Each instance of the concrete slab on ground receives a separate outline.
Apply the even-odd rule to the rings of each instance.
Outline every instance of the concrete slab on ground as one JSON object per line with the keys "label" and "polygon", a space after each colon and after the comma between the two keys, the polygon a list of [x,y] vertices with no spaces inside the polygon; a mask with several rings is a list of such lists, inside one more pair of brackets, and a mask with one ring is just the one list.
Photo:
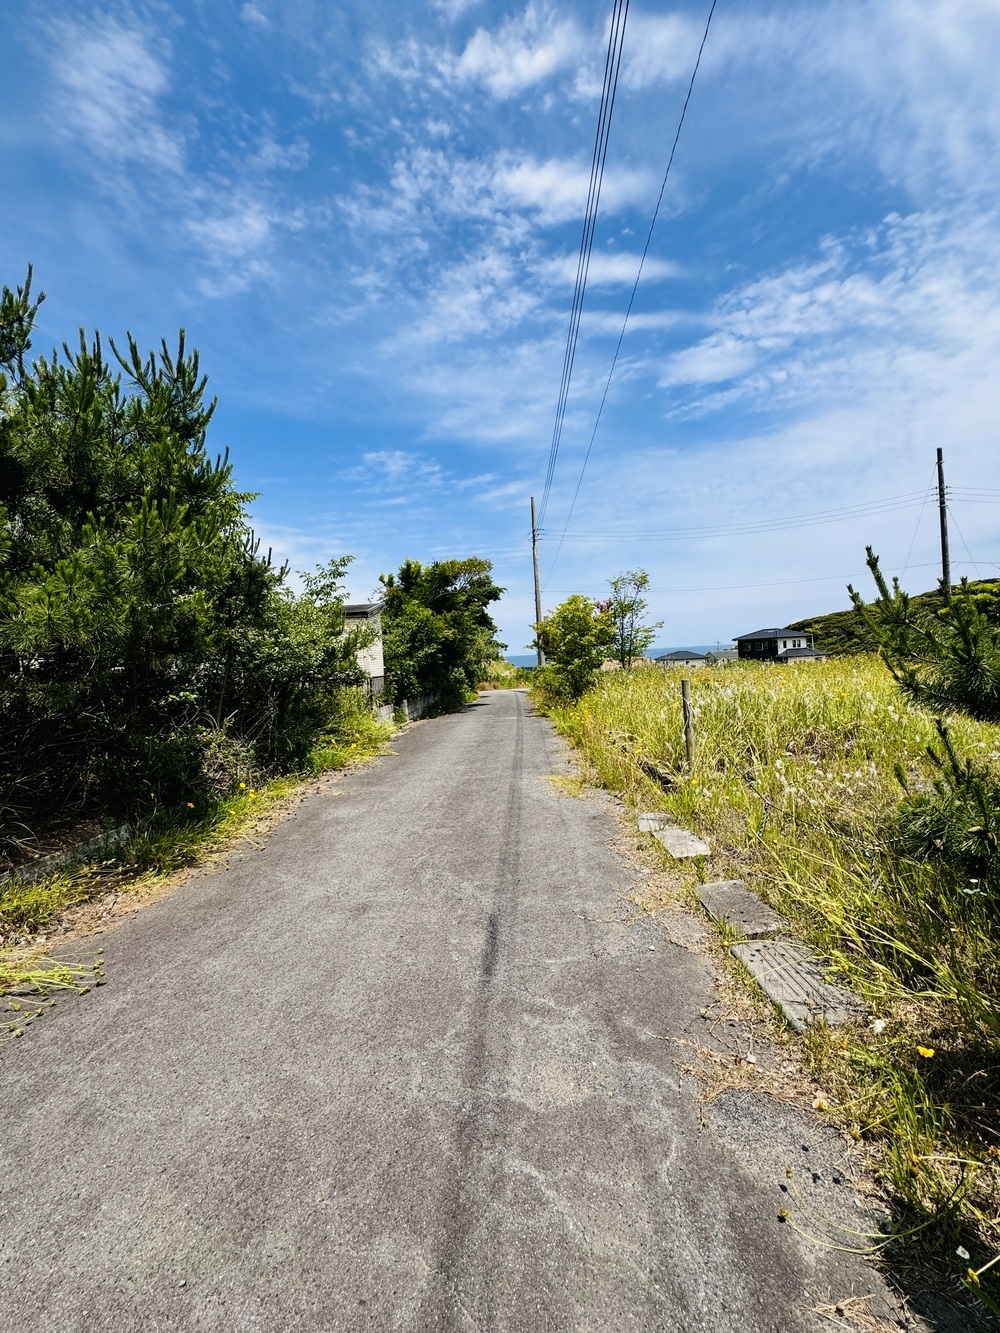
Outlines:
{"label": "concrete slab on ground", "polygon": [[674,859],[686,859],[710,855],[710,848],[708,844],[689,831],[678,827],[667,827],[655,832],[654,835]]}
{"label": "concrete slab on ground", "polygon": [[792,1027],[801,1034],[812,1023],[823,1020],[833,1027],[859,1017],[862,1012],[860,1001],[850,992],[827,982],[820,962],[806,946],[796,941],[772,940],[753,940],[732,946],[732,953],[745,965],[768,996],[781,1010]]}
{"label": "concrete slab on ground", "polygon": [[731,880],[700,885],[697,890],[700,901],[711,917],[748,939],[776,936],[788,932],[788,923],[784,918],[765,903],[743,881]]}
{"label": "concrete slab on ground", "polygon": [[672,822],[667,815],[657,812],[643,812],[638,815],[638,831],[643,832],[657,832],[669,826]]}

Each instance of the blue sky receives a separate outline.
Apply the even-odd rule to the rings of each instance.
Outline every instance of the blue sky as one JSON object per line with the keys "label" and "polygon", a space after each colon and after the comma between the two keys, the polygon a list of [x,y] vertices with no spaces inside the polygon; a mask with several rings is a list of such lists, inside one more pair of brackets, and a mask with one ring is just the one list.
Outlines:
{"label": "blue sky", "polygon": [[[57,1],[2,9],[0,279],[13,286],[30,262],[47,292],[39,343],[61,341],[82,324],[151,344],[185,326],[220,401],[211,443],[230,446],[240,486],[263,493],[253,509],[261,537],[298,570],[343,552],[355,554],[351,593],[362,598],[405,557],[489,556],[508,591],[497,616],[512,652],[524,651],[532,618],[528,502],[544,483],[599,95],[609,3],[501,4],[470,0],[342,6],[283,0],[68,5]],[[1000,4],[971,0],[906,0],[796,4],[720,0],[623,351],[567,538],[553,566],[707,11],[707,3],[632,6],[572,393],[540,556],[548,608],[573,590],[599,595],[622,568],[646,567],[663,644],[704,643],[846,603],[845,581],[863,579],[867,541],[912,590],[933,584],[937,537],[934,510],[911,505],[846,521],[706,536],[680,530],[752,524],[924,492],[940,445],[955,488],[999,489],[1000,269]],[[956,572],[997,574],[996,504],[954,500]]]}

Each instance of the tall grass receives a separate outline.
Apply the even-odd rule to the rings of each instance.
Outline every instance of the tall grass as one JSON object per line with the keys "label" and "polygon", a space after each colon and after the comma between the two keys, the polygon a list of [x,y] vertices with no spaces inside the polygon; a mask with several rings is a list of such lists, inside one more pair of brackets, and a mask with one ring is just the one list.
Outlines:
{"label": "tall grass", "polygon": [[[679,669],[646,668],[606,674],[576,706],[550,708],[555,724],[582,749],[605,784],[642,807],[664,810],[711,841],[713,877],[742,877],[789,918],[840,978],[864,996],[871,1017],[844,1035],[817,1028],[806,1040],[806,1057],[829,1091],[834,1113],[849,1133],[870,1143],[884,1178],[911,1224],[929,1223],[944,1245],[962,1238],[986,1257],[1000,1240],[1000,908],[980,886],[947,866],[914,860],[904,853],[898,804],[903,793],[893,769],[900,765],[912,790],[929,789],[935,771],[926,751],[938,738],[933,717],[906,702],[878,658],[860,657],[799,666],[738,663],[691,673],[697,753],[691,772],[685,771]],[[1000,766],[1000,728],[954,716],[948,724],[957,751]]]}
{"label": "tall grass", "polygon": [[497,659],[490,663],[479,685],[480,690],[519,688],[529,685],[533,678],[533,669],[515,665],[503,659]]}

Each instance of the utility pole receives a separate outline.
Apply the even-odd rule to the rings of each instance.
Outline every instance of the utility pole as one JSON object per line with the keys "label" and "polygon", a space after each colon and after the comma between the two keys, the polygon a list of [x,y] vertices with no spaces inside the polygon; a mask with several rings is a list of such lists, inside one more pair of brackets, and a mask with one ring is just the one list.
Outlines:
{"label": "utility pole", "polygon": [[938,497],[940,528],[942,572],[942,580],[946,597],[950,598],[951,590],[951,581],[947,514],[946,491],[944,478],[943,457],[943,449],[937,448]]}
{"label": "utility pole", "polygon": [[[532,495],[531,504],[532,558],[533,564],[536,625],[540,624],[542,619],[541,600],[537,546],[538,531],[536,523],[535,500]],[[537,666],[545,666],[545,655],[540,642],[537,638],[539,631],[536,629],[537,650]]]}

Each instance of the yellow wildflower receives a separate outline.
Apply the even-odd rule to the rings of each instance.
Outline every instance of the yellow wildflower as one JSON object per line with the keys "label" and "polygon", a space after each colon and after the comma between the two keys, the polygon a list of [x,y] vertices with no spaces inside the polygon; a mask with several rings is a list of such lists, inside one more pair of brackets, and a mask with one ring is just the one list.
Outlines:
{"label": "yellow wildflower", "polygon": [[247,788],[245,782],[240,782],[239,785],[239,790],[243,791]]}
{"label": "yellow wildflower", "polygon": [[186,805],[188,809],[193,809],[195,808],[194,803],[190,802],[187,802]]}
{"label": "yellow wildflower", "polygon": [[928,1059],[933,1057],[936,1053],[934,1048],[918,1045],[916,1049],[921,1056]]}

